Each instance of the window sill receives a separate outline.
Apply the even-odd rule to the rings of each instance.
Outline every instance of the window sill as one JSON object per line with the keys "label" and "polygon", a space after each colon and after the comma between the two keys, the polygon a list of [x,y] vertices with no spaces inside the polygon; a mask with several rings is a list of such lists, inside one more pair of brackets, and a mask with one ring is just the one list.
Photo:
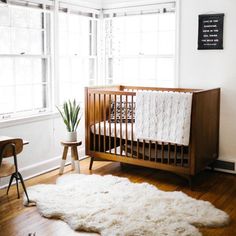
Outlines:
{"label": "window sill", "polygon": [[44,114],[39,114],[25,117],[9,119],[0,121],[0,129],[3,128],[15,126],[29,123],[36,122],[44,120],[53,119],[51,118],[56,118],[60,117],[60,116],[59,112],[48,112]]}

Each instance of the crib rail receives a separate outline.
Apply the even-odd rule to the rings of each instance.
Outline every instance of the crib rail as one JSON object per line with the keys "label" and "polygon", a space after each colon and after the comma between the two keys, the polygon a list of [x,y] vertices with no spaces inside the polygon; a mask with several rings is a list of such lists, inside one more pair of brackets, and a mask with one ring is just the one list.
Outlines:
{"label": "crib rail", "polygon": [[[86,88],[86,96],[87,106],[85,106],[91,110],[86,111],[86,125],[86,136],[87,155],[103,154],[104,159],[124,160],[125,163],[129,160],[143,161],[151,163],[159,163],[163,165],[170,165],[182,167],[189,167],[190,163],[190,146],[176,145],[175,143],[161,142],[157,140],[144,140],[136,139],[135,134],[135,126],[134,115],[136,90],[145,90],[138,87],[128,87],[120,86],[112,89],[98,88]],[[188,90],[178,89],[178,91],[192,92],[199,90],[187,89]],[[171,91],[175,91],[173,88]]]}

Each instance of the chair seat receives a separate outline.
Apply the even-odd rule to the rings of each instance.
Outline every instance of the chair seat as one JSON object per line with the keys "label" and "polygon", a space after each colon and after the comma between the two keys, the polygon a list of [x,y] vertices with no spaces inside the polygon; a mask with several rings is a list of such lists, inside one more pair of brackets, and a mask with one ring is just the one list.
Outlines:
{"label": "chair seat", "polygon": [[0,177],[5,177],[9,176],[15,172],[15,168],[14,164],[12,164],[8,162],[3,160],[0,168]]}

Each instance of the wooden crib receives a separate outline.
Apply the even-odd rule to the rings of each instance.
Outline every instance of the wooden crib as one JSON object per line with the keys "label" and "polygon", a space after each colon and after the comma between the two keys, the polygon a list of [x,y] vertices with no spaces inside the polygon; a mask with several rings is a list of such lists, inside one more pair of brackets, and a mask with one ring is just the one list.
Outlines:
{"label": "wooden crib", "polygon": [[[94,160],[107,160],[170,171],[182,176],[188,179],[190,186],[193,177],[207,166],[212,165],[218,157],[219,139],[219,122],[220,100],[220,88],[206,90],[196,89],[168,88],[138,87],[130,86],[114,86],[110,87],[95,87],[85,88],[85,113],[86,155],[91,156],[90,170]],[[138,90],[189,92],[193,94],[192,99],[192,105],[190,135],[190,141],[188,146],[179,145],[174,143],[161,142],[157,140],[140,140],[135,138],[135,133],[134,112],[131,112],[131,119],[128,123],[128,110],[127,106],[133,110],[135,109],[135,97]],[[123,113],[123,117],[117,122],[116,118],[118,113]],[[111,122],[111,112],[115,113],[115,121]],[[121,108],[117,110],[117,101],[121,103]],[[112,101],[114,105],[113,112],[111,107]]]}

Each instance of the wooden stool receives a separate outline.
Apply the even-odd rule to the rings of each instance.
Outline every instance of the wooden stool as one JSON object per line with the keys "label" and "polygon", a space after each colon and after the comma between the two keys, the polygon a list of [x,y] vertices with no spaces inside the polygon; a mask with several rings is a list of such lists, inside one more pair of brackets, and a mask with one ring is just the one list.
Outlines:
{"label": "wooden stool", "polygon": [[64,147],[63,154],[61,162],[61,166],[59,172],[59,174],[63,174],[64,168],[64,167],[66,160],[69,146],[71,149],[71,159],[72,169],[76,171],[74,172],[80,173],[79,157],[78,155],[77,146],[80,146],[82,143],[82,141],[77,141],[79,142],[61,142],[61,143]]}

